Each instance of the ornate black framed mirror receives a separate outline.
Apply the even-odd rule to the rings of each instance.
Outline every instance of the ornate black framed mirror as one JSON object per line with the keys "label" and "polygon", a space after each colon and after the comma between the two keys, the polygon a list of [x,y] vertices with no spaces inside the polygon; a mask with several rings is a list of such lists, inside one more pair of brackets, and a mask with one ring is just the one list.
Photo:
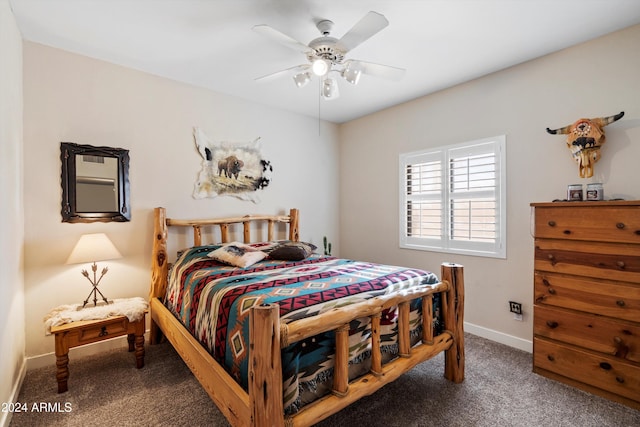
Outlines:
{"label": "ornate black framed mirror", "polygon": [[98,147],[65,142],[61,142],[61,151],[62,173],[61,177],[62,189],[62,221],[71,223],[104,222],[116,221],[121,222],[130,220],[129,181],[129,151],[121,148]]}

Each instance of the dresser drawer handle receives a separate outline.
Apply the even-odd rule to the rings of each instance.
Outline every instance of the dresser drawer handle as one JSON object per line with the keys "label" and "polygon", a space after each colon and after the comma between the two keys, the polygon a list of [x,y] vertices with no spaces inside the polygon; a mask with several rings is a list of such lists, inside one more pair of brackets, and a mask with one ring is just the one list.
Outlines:
{"label": "dresser drawer handle", "polygon": [[554,321],[546,321],[547,326],[552,329],[554,329],[559,326],[558,322]]}
{"label": "dresser drawer handle", "polygon": [[625,305],[625,301],[623,300],[617,300],[616,303],[619,307],[624,307]]}
{"label": "dresser drawer handle", "polygon": [[101,330],[98,336],[101,337],[108,335],[107,327],[106,326],[102,326]]}
{"label": "dresser drawer handle", "polygon": [[625,224],[620,222],[616,224],[616,227],[621,230],[625,228]]}
{"label": "dresser drawer handle", "polygon": [[613,339],[616,351],[614,355],[617,357],[624,359],[627,355],[629,351],[629,348],[620,337],[617,336]]}
{"label": "dresser drawer handle", "polygon": [[617,382],[622,384],[623,383],[625,382],[624,378],[617,376],[616,379]]}
{"label": "dresser drawer handle", "polygon": [[549,288],[548,290],[549,294],[555,295],[556,293],[555,289],[553,288]]}
{"label": "dresser drawer handle", "polygon": [[620,269],[624,269],[625,267],[626,266],[624,261],[617,261],[616,264]]}
{"label": "dresser drawer handle", "polygon": [[546,287],[550,286],[550,282],[546,279],[542,279],[542,281],[543,285],[548,286]]}
{"label": "dresser drawer handle", "polygon": [[569,230],[565,230],[564,229],[563,234],[567,235],[571,234],[571,231]]}
{"label": "dresser drawer handle", "polygon": [[607,371],[612,369],[612,367],[609,363],[605,362],[601,362],[599,365],[602,369],[607,370]]}
{"label": "dresser drawer handle", "polygon": [[640,235],[640,230],[637,230],[634,232],[636,235]]}
{"label": "dresser drawer handle", "polygon": [[550,361],[555,361],[555,357],[552,355],[547,355],[547,359]]}
{"label": "dresser drawer handle", "polygon": [[555,227],[556,226],[556,222],[551,220],[552,221],[548,221],[548,225],[552,227]]}

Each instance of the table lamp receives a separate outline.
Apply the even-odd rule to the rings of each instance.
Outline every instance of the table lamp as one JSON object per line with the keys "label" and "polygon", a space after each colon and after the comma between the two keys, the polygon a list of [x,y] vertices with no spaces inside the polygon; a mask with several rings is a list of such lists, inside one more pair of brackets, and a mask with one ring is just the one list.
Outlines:
{"label": "table lamp", "polygon": [[84,302],[82,309],[86,306],[93,294],[93,301],[94,307],[98,305],[97,293],[98,293],[106,305],[110,303],[98,288],[98,285],[109,269],[104,267],[99,278],[97,278],[97,261],[101,261],[122,258],[122,256],[107,236],[103,233],[97,233],[82,235],[72,251],[66,262],[68,264],[92,263],[93,280],[87,271],[83,269],[81,273],[89,280],[93,288]]}

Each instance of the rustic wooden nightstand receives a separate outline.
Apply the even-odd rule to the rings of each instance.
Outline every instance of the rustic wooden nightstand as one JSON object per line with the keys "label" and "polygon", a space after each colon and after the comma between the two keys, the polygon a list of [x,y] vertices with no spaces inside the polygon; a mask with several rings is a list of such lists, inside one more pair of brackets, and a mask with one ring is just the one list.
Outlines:
{"label": "rustic wooden nightstand", "polygon": [[139,369],[143,367],[145,352],[144,348],[145,314],[140,319],[131,323],[126,316],[116,316],[98,320],[86,320],[73,322],[51,327],[51,333],[55,335],[55,348],[57,372],[58,394],[68,390],[67,381],[69,376],[68,363],[68,354],[70,348],[76,347],[120,336],[127,335],[128,343],[130,352],[135,351],[136,367]]}

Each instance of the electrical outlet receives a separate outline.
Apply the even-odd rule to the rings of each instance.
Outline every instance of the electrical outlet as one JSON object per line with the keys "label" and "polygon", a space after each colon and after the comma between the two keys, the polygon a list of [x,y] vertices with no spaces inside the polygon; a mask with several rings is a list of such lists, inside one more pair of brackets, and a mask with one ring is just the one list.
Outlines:
{"label": "electrical outlet", "polygon": [[[510,312],[515,313],[513,314],[522,316],[522,304],[517,302],[509,301],[510,308]],[[518,320],[522,320],[521,317],[520,319],[516,319]]]}

